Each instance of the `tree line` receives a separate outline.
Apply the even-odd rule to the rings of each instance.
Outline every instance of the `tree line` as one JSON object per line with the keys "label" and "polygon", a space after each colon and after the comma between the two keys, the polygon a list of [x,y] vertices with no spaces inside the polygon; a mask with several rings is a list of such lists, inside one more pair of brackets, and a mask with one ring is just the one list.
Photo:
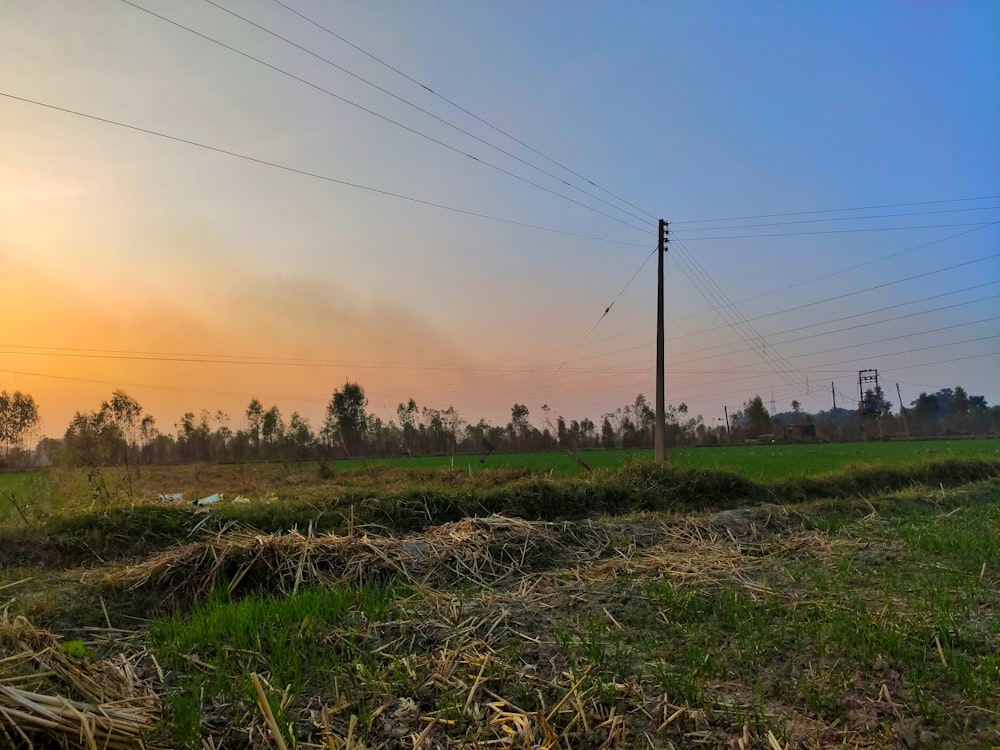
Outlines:
{"label": "tree line", "polygon": [[779,439],[790,434],[804,434],[794,426],[810,425],[816,439],[841,440],[864,438],[921,437],[959,435],[985,435],[1000,432],[1000,406],[989,406],[984,396],[969,395],[963,387],[957,386],[930,393],[923,392],[908,406],[894,410],[894,404],[888,400],[880,387],[866,391],[857,409],[836,408],[811,414],[802,411],[798,400],[791,401],[791,410],[770,415],[759,395],[748,401],[730,419],[730,440],[744,441],[771,434]]}
{"label": "tree line", "polygon": [[[62,438],[44,438],[33,451],[27,448],[29,438],[39,423],[39,410],[30,394],[0,392],[0,440],[6,465],[25,465],[30,463],[96,466],[268,460],[295,460],[467,454],[608,448],[653,448],[655,412],[643,394],[594,421],[588,418],[568,419],[543,405],[534,416],[525,404],[513,403],[507,423],[467,422],[452,406],[442,409],[418,405],[414,398],[399,404],[387,421],[371,412],[362,385],[348,381],[334,391],[319,426],[297,412],[286,417],[276,404],[268,407],[253,397],[234,427],[233,418],[222,410],[184,413],[172,429],[163,430],[132,396],[119,388],[93,412],[76,412]],[[908,408],[896,412],[881,392],[868,394],[861,410],[835,409],[806,414],[796,400],[787,411],[770,415],[759,394],[748,400],[725,421],[717,419],[711,425],[700,415],[691,415],[686,403],[666,407],[666,442],[668,446],[743,443],[760,438],[833,440],[904,435],[983,434],[1000,431],[1000,406],[989,407],[984,396],[969,396],[962,387],[921,394]]]}

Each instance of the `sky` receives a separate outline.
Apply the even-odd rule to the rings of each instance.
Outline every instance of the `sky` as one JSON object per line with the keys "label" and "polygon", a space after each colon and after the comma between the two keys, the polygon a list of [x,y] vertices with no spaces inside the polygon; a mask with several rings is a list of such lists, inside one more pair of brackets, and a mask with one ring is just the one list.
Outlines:
{"label": "sky", "polygon": [[857,406],[859,369],[875,369],[892,403],[955,385],[1000,404],[1000,4],[992,2],[504,2],[249,0],[0,0],[0,390],[30,392],[40,407],[43,434],[61,436],[75,411],[94,411],[119,387],[129,392],[168,434],[185,412],[224,411],[236,429],[252,397],[320,425],[331,394],[349,380],[363,385],[372,414],[388,422],[400,402],[457,411],[469,422],[507,423],[513,403],[526,404],[537,427],[550,415],[594,420],[642,395],[654,398],[657,219],[670,222],[665,265],[667,401],[713,424],[757,394],[776,411]]}

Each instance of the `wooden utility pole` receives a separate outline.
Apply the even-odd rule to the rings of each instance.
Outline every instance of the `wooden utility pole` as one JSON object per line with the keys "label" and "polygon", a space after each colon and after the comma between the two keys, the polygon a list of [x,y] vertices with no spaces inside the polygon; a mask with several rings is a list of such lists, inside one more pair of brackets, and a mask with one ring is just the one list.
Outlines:
{"label": "wooden utility pole", "polygon": [[654,432],[655,460],[659,465],[665,462],[665,369],[664,360],[665,356],[664,335],[664,257],[666,248],[668,231],[668,223],[661,219],[659,223],[658,258],[657,315],[656,366],[656,418]]}
{"label": "wooden utility pole", "polygon": [[833,411],[836,412],[836,394],[834,385],[834,381],[831,381],[831,390],[833,401]]}
{"label": "wooden utility pole", "polygon": [[896,385],[897,394],[899,401],[899,407],[901,416],[903,417],[904,425],[908,440],[910,437],[910,432],[908,426],[908,422],[905,409],[903,405],[899,384],[897,382]]}

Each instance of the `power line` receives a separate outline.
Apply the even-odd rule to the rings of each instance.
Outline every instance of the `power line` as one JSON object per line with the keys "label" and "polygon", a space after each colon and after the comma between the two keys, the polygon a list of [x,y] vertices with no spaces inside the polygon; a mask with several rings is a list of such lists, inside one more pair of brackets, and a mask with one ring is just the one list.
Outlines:
{"label": "power line", "polygon": [[351,360],[339,361],[250,357],[246,358],[205,355],[177,355],[146,353],[112,353],[108,351],[64,349],[55,347],[0,347],[0,355],[131,361],[144,362],[168,362],[186,364],[202,364],[320,368],[395,369],[408,370],[479,371],[501,370],[506,374],[547,371],[547,366],[528,367],[493,366],[485,365],[444,365],[404,362],[374,362]]}
{"label": "power line", "polygon": [[740,300],[740,303],[758,299],[829,278],[877,263],[904,255],[953,239],[977,232],[990,226],[995,226],[995,223],[980,226],[919,244],[915,246],[841,269],[814,277]]}
{"label": "power line", "polygon": [[[678,394],[677,390],[672,391],[674,398],[711,398],[739,394],[746,394],[747,390],[782,389],[793,387],[799,384],[767,383],[745,387],[739,390],[721,392],[715,391],[707,393],[695,390],[706,385],[718,385],[745,381],[745,376],[717,381],[705,382],[683,389]],[[1000,351],[991,352],[913,364],[890,368],[885,368],[886,372],[947,364],[996,356],[1000,356]],[[623,385],[627,387],[637,386],[647,381],[649,373],[631,373],[640,376],[640,381],[623,383],[621,380],[595,392],[619,391]],[[823,372],[856,373],[856,369],[843,369],[833,370],[817,368],[808,368],[810,372]],[[593,399],[588,400],[562,401],[563,406],[592,403]],[[485,408],[504,406],[506,402],[493,402],[485,405],[480,402],[477,406]],[[856,403],[857,399],[843,393],[838,388],[838,398],[843,397],[845,401],[851,401]],[[585,393],[590,394],[595,393],[594,389],[570,391],[569,395]],[[853,360],[846,360],[846,362],[857,362],[868,361],[872,357],[863,357]],[[764,376],[773,373],[759,373]],[[802,395],[812,395],[804,392]]]}
{"label": "power line", "polygon": [[197,389],[137,383],[131,383],[51,374],[7,369],[0,369],[4,373],[28,377],[36,377],[68,381],[90,383],[115,387],[160,390],[198,394],[249,397],[317,402],[326,402],[328,398],[320,398],[284,395],[244,393],[204,389]]}
{"label": "power line", "polygon": [[774,312],[753,317],[749,320],[758,320],[831,302],[903,283],[978,263],[995,258],[1000,257],[1000,253],[993,254],[914,275],[868,287],[858,290],[787,308]]}
{"label": "power line", "polygon": [[[1000,280],[996,280],[958,290],[925,297],[905,302],[827,320],[817,323],[799,326],[770,334],[772,336],[777,336],[827,325],[833,323],[869,315],[974,289],[999,284]],[[1000,298],[999,294],[962,302],[861,324],[815,334],[812,337],[820,337],[899,320]],[[599,358],[644,348],[651,346],[648,342],[642,344],[579,358],[577,361]],[[731,346],[732,342],[684,352],[676,356],[682,356]],[[727,324],[697,332],[701,334],[728,327]],[[670,341],[688,337],[696,334],[683,334],[666,340]],[[785,344],[811,337],[779,341],[775,343]],[[753,348],[739,351],[753,351]],[[726,352],[731,355],[740,352]]]}
{"label": "power line", "polygon": [[595,322],[584,336],[570,352],[560,365],[551,373],[536,395],[534,400],[537,400],[538,396],[549,384],[552,380],[563,368],[587,339],[610,312],[615,303],[617,302],[629,287],[644,267],[657,251],[659,247],[654,247],[650,254],[646,257],[612,301],[606,308],[603,313]]}
{"label": "power line", "polygon": [[[1000,351],[986,353],[935,361],[884,369],[885,373],[922,367],[929,367],[944,364],[952,364],[958,362],[996,356],[1000,356]],[[837,395],[845,400],[850,402],[855,405],[859,403],[857,399],[837,388]],[[718,393],[708,394],[704,397],[711,397],[736,393],[740,393],[740,391],[732,391],[725,393]],[[812,395],[808,392],[798,394],[794,394],[785,397],[797,398]],[[987,390],[978,388],[969,388],[969,390]],[[760,389],[772,387],[764,384]],[[940,386],[922,386],[927,387],[935,388]],[[776,386],[780,388],[784,386]],[[853,370],[850,372],[857,372]]]}
{"label": "power line", "polygon": [[403,71],[316,21],[279,0],[272,1],[316,27],[344,43],[436,97],[452,106],[514,142],[626,205],[640,212],[650,219],[655,220],[655,216],[614,193],[549,156],[469,110],[423,83],[410,76]]}
{"label": "power line", "polygon": [[[848,345],[802,355],[794,355],[793,358],[815,355],[872,345],[914,336],[921,336],[971,325],[998,320],[1000,316],[991,317],[910,333],[904,334],[862,343],[853,343]],[[835,331],[792,339],[780,343],[790,343],[818,338],[829,334],[838,333],[871,325],[884,323],[890,321],[879,321],[872,323],[849,327]],[[687,364],[717,357],[749,351],[754,349],[747,349],[687,359],[678,364]],[[685,354],[691,354],[696,352],[689,352]]]}
{"label": "power line", "polygon": [[[956,233],[920,244],[909,248],[841,269],[814,277],[766,292],[739,300],[737,304],[758,299],[839,275],[854,270],[903,255],[982,230],[985,226]],[[615,338],[649,330],[649,325],[645,327],[624,332],[593,341],[591,345]],[[674,318],[673,323],[697,317],[716,311],[716,307],[709,302],[711,309]],[[728,326],[724,325],[699,331],[668,338],[667,342],[689,336],[712,331]],[[940,294],[914,301],[920,301],[936,298]],[[974,286],[956,291],[966,291],[979,287]],[[537,355],[525,355],[526,358]]]}
{"label": "power line", "polygon": [[[924,347],[920,347],[896,352],[878,354],[879,358],[885,358],[909,354],[956,345],[975,343],[986,340],[1000,338],[1000,335],[988,336]],[[889,371],[956,362],[1000,354],[1000,352],[992,352],[994,353],[970,355],[929,363],[883,368]],[[680,395],[687,393],[693,393],[693,388],[699,388],[712,385],[722,385],[746,380],[745,376],[700,382],[686,391],[682,391]],[[781,388],[798,385],[794,383],[789,384],[767,384],[749,387],[749,389],[762,388]],[[838,364],[871,361],[871,355],[844,360],[838,360]],[[729,394],[715,393],[704,394],[699,392],[699,397],[704,397]],[[649,370],[642,373],[648,378]],[[632,371],[636,374],[641,374],[637,371]]]}
{"label": "power line", "polygon": [[221,5],[213,0],[203,0],[208,4],[311,56],[396,100],[401,103],[491,148],[506,156],[612,208],[640,221],[646,221],[645,217],[622,208],[601,197],[579,187],[551,172],[542,168],[434,113],[406,99],[325,57]]}
{"label": "power line", "polygon": [[649,231],[647,227],[638,226],[613,215],[577,200],[469,153],[362,105],[332,91],[214,38],[145,8],[129,0],[119,0],[125,4],[237,54],[332,97],[344,103],[453,152],[473,160],[512,178],[629,227],[645,232]]}
{"label": "power line", "polygon": [[[799,359],[849,349],[853,349],[875,344],[961,327],[968,324],[960,324],[917,333],[901,335],[857,344],[791,356],[789,359]],[[887,353],[881,353],[877,356],[881,358],[913,353],[927,350],[1000,338],[998,334],[911,349],[899,352]],[[651,372],[646,359],[640,361],[628,363],[606,372],[624,375],[644,375],[648,377]],[[717,368],[710,371],[716,373],[726,373],[739,372],[742,367],[738,365],[727,368]],[[745,376],[718,381],[708,381],[699,385],[710,385],[744,380]],[[872,354],[848,360],[838,360],[838,364],[849,362],[863,361],[872,359]],[[625,369],[634,365],[646,365],[640,369]],[[784,385],[798,385],[798,383],[792,382]],[[998,318],[985,319],[986,321],[998,319]],[[818,368],[808,368],[814,371]],[[985,322],[981,320],[975,323]]]}
{"label": "power line", "polygon": [[672,224],[686,224],[720,222],[726,221],[747,220],[816,214],[895,208],[925,205],[933,205],[951,203],[969,202],[981,200],[992,200],[1000,198],[1000,194],[976,197],[944,199],[927,201],[877,205],[792,212],[730,217],[724,218],[710,218],[672,222]]}
{"label": "power line", "polygon": [[[721,395],[736,393],[746,394],[747,390],[782,389],[797,386],[797,383],[766,383],[754,385],[746,384],[738,391],[731,391],[723,393],[714,391],[706,393],[703,389],[705,386],[744,382],[757,376],[751,374],[719,380],[707,381],[701,380],[696,384],[671,389],[672,398],[678,399],[693,398],[706,399]],[[566,394],[598,393],[620,391],[623,384],[627,387],[644,383],[648,385],[649,371],[630,373],[640,379],[631,382],[628,374],[619,376],[614,384],[598,389],[589,388],[562,392]],[[978,359],[983,357],[1000,355],[1000,351],[921,363],[894,368],[885,368],[887,372],[896,369],[906,369]],[[857,370],[845,368],[836,369],[816,367],[809,367],[809,373],[840,373],[842,378],[845,373],[856,374]],[[871,361],[871,356],[845,361],[842,363]],[[896,352],[885,356],[892,356],[909,352]],[[670,375],[678,374],[671,370],[667,370]],[[757,373],[762,376],[773,373]],[[813,391],[808,391],[805,395],[810,395]],[[715,371],[708,371],[703,374],[709,374]]]}
{"label": "power line", "polygon": [[620,245],[645,248],[648,244],[622,241],[570,232],[454,207],[344,180],[262,159],[146,128],[23,97],[0,91],[0,96],[45,108],[151,135],[262,165],[348,187],[402,200],[455,213],[560,235]]}
{"label": "power line", "polygon": [[730,310],[734,312],[744,331],[749,331],[750,337],[741,336],[750,349],[755,349],[759,348],[750,344],[750,339],[760,342],[760,348],[761,356],[775,372],[787,380],[795,380],[790,373],[796,369],[772,347],[769,353],[767,349],[767,341],[712,279],[704,268],[700,265],[681,240],[677,238],[677,245],[681,253],[677,259],[686,257],[715,287],[720,294],[714,297],[718,301],[721,296],[723,303],[718,311]]}
{"label": "power line", "polygon": [[[352,367],[385,369],[390,368],[440,370],[481,371],[494,369],[493,365],[451,365],[447,366],[419,363],[368,362],[355,360],[318,360],[314,359],[241,355],[198,354],[174,352],[93,349],[9,344],[2,344],[2,354],[74,357],[147,361],[167,361],[212,364],[252,364],[315,367]],[[916,299],[901,303],[778,332],[771,335],[780,335],[888,310],[996,284],[1000,281],[991,281],[986,283]],[[778,342],[782,344],[846,331],[994,299],[996,295],[850,327],[825,332],[812,336]],[[533,367],[513,367],[507,364],[500,373],[477,379],[478,382],[548,369],[541,365]],[[614,373],[637,362],[610,368],[573,368],[574,373]],[[598,358],[649,346],[643,345],[587,356],[584,360]],[[647,257],[612,302],[612,305],[621,297],[648,261]],[[584,342],[581,341],[553,374],[549,376],[549,383]],[[681,353],[681,357],[729,345],[720,345]],[[700,334],[732,326],[729,323],[696,333]],[[696,334],[685,334],[668,340],[677,340]],[[682,371],[671,367],[670,374],[677,374]],[[752,346],[745,351],[755,351],[757,346]],[[933,331],[924,331],[914,335],[922,335]],[[454,385],[471,385],[467,382]],[[682,364],[699,360],[687,360]],[[31,351],[9,351],[13,349]]]}
{"label": "power line", "polygon": [[[894,372],[899,370],[914,369],[922,367],[929,367],[944,364],[952,364],[958,362],[967,361],[989,357],[1000,356],[1000,351],[983,353],[934,361],[896,367],[884,368],[885,372]],[[698,393],[698,397],[705,398],[745,393],[742,389],[741,391],[716,392],[705,394]],[[781,385],[763,384],[751,390],[770,388],[782,388],[787,386]],[[837,389],[838,395],[856,404],[857,400]],[[869,361],[871,357],[862,357],[844,362],[860,362]],[[738,378],[727,381],[718,381],[718,383],[733,382],[741,380]]]}
{"label": "power line", "polygon": [[[791,356],[787,359],[799,359],[849,349],[855,349],[871,345],[893,341],[909,337],[928,334],[961,327],[968,325],[1000,319],[1000,315],[995,317],[984,319],[967,323],[952,325],[920,332],[900,335],[877,340],[859,343]],[[1000,338],[1000,334],[992,335],[918,348],[890,354],[880,353],[877,357],[886,357],[916,352],[936,348]],[[635,365],[644,365],[646,360],[623,364],[618,371],[624,373],[648,372],[648,370],[623,369]],[[738,369],[738,365],[733,367],[716,369],[715,372],[726,372]],[[852,360],[841,360],[840,363],[854,361],[859,361],[873,358],[869,355]]]}
{"label": "power line", "polygon": [[[738,304],[759,299],[792,289],[830,278],[877,263],[894,258],[970,234],[980,231],[988,227],[998,225],[994,223],[947,235],[909,248],[843,268],[839,270],[813,277],[765,292],[738,300]],[[701,316],[716,310],[714,305],[711,309],[674,318],[673,323]],[[646,327],[621,334],[625,335],[649,329]],[[717,330],[717,328],[713,328],[706,331]],[[696,335],[692,333],[683,336]]]}
{"label": "power line", "polygon": [[920,216],[937,214],[995,210],[1000,208],[1000,206],[986,206],[982,207],[947,209],[942,209],[926,211],[906,212],[844,217],[812,219],[737,225],[732,225],[721,227],[693,228],[681,230],[687,232],[710,232],[727,231],[736,229],[794,225],[816,223],[856,221],[875,219],[915,216]]}
{"label": "power line", "polygon": [[775,237],[821,235],[852,233],[881,232],[939,228],[946,228],[967,226],[982,227],[989,226],[1000,223],[996,221],[992,222],[976,222],[924,225],[914,225],[890,227],[876,227],[851,229],[817,230],[802,232],[786,232],[736,235],[722,235],[710,237],[686,237],[686,241],[710,241],[726,239],[765,238]]}
{"label": "power line", "polygon": [[[786,339],[777,343],[786,344],[845,332],[919,316],[976,303],[1000,298],[1000,294],[968,301],[878,320],[791,339]],[[788,329],[772,334],[776,336],[826,325],[837,321],[869,315],[873,311],[869,311],[818,323]],[[682,353],[680,356],[726,347],[731,344],[723,344]],[[891,309],[900,305],[893,305],[879,310]],[[731,355],[740,352],[726,352]]]}

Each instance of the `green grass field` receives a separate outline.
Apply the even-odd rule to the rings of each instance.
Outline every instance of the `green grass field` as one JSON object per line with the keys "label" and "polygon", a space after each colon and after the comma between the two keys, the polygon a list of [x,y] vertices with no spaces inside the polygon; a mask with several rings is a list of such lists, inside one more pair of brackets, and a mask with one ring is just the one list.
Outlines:
{"label": "green grass field", "polygon": [[[768,481],[789,476],[808,476],[841,470],[851,464],[896,466],[946,456],[995,459],[1000,457],[1000,439],[890,442],[818,443],[724,446],[670,449],[667,458],[669,464],[680,467],[728,470],[757,481]],[[366,466],[408,467],[432,470],[454,469],[475,472],[491,469],[528,469],[532,471],[551,471],[559,475],[574,476],[587,472],[568,452],[520,454],[493,454],[482,460],[483,456],[451,456],[337,461],[334,467],[342,469],[362,469]],[[652,450],[616,449],[581,451],[574,454],[592,469],[617,468],[632,460],[653,461]]]}
{"label": "green grass field", "polygon": [[[280,500],[282,504],[327,502],[335,498],[377,496],[388,502],[426,492],[451,495],[464,489],[507,485],[514,479],[589,481],[612,488],[621,484],[617,475],[628,467],[652,466],[652,451],[596,450],[572,453],[558,452],[480,456],[441,456],[328,462],[332,475],[323,480],[317,462],[293,462],[141,466],[129,474],[121,467],[97,469],[49,469],[0,472],[0,527],[23,524],[24,520],[98,512],[155,500],[160,493],[184,492],[188,501],[222,491],[229,498],[244,495],[256,502]],[[755,445],[671,449],[666,466],[681,472],[726,472],[756,484],[741,491],[746,498],[772,487],[780,494],[803,498],[829,492],[835,497],[874,487],[892,486],[893,482],[844,483],[815,481],[802,493],[808,479],[905,470],[922,471],[948,459],[996,461],[1000,456],[1000,439]],[[714,479],[708,475],[694,483],[713,492]],[[507,505],[493,502],[492,508],[504,509]],[[228,509],[233,518],[240,516],[236,509]],[[727,478],[721,485],[733,486]]]}

